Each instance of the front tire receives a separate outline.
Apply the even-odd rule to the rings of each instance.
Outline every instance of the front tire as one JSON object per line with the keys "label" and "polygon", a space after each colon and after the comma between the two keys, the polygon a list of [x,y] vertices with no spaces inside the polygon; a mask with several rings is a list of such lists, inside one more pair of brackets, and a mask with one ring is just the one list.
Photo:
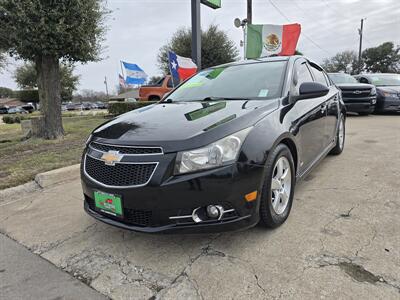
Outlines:
{"label": "front tire", "polygon": [[295,186],[295,170],[293,157],[288,147],[283,144],[279,144],[270,154],[265,165],[266,171],[264,177],[264,183],[262,189],[260,200],[260,223],[265,226],[270,228],[274,228],[278,227],[285,222],[289,215],[292,205]]}
{"label": "front tire", "polygon": [[345,140],[345,117],[342,113],[340,116],[340,121],[337,132],[336,140],[336,144],[334,148],[330,151],[330,154],[337,155],[341,154],[344,148]]}

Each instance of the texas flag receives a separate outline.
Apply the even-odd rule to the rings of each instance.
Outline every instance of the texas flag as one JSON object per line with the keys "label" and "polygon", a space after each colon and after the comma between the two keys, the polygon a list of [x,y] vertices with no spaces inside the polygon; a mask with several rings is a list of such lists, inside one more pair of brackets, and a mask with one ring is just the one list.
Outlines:
{"label": "texas flag", "polygon": [[172,51],[169,51],[169,66],[171,73],[173,77],[177,82],[182,81],[190,77],[197,72],[197,67],[195,63],[189,58],[182,57],[177,55],[177,54]]}
{"label": "texas flag", "polygon": [[273,55],[286,56],[294,55],[301,30],[301,25],[296,23],[297,24],[275,25],[270,24],[258,25],[248,24],[246,30],[247,34],[246,47],[246,58],[256,58],[269,56]]}

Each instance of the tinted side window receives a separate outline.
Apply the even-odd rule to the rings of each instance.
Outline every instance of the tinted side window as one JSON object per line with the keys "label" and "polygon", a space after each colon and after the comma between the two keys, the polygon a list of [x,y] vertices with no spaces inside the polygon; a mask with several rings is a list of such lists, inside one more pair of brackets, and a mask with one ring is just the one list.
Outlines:
{"label": "tinted side window", "polygon": [[313,82],[313,79],[309,70],[307,66],[306,62],[298,62],[297,64],[296,62],[295,73],[293,79],[294,94],[298,94],[299,92],[299,88],[302,83],[307,82]]}
{"label": "tinted side window", "polygon": [[328,85],[328,87],[332,85],[332,82],[329,77],[325,72],[323,72],[325,79]]}
{"label": "tinted side window", "polygon": [[172,88],[173,86],[172,80],[170,77],[167,83],[167,87],[169,88]]}
{"label": "tinted side window", "polygon": [[326,86],[327,86],[327,82],[323,72],[319,70],[313,66],[311,64],[311,69],[314,75],[315,81]]}

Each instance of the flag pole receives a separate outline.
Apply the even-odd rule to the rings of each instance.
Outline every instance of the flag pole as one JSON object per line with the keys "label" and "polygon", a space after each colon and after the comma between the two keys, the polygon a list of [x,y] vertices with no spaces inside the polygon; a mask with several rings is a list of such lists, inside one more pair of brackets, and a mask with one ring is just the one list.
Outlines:
{"label": "flag pole", "polygon": [[174,78],[172,74],[171,67],[170,56],[168,52],[168,67],[170,72],[172,83],[173,88],[175,88]]}

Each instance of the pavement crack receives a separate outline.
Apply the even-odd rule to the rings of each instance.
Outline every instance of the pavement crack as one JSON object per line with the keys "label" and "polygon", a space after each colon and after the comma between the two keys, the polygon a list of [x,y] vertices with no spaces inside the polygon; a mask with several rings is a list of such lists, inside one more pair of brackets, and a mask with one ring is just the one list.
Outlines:
{"label": "pavement crack", "polygon": [[367,270],[360,264],[355,262],[355,259],[347,257],[338,257],[333,255],[327,254],[323,254],[317,257],[312,257],[308,259],[315,262],[316,262],[318,268],[322,268],[326,267],[331,266],[339,267],[340,269],[354,280],[358,282],[365,283],[374,284],[382,284],[391,287],[395,289],[400,293],[400,284],[390,281],[386,279],[381,275],[377,275]]}
{"label": "pavement crack", "polygon": [[254,273],[254,278],[255,276],[257,286],[264,292],[262,293],[266,293],[266,291],[259,282],[259,278],[256,273],[255,275]]}
{"label": "pavement crack", "polygon": [[37,254],[41,256],[46,253],[58,247],[68,241],[78,236],[87,232],[98,225],[97,224],[96,222],[88,226],[83,230],[82,231],[74,232],[73,234],[66,238],[61,240],[58,240],[49,244],[46,246],[42,246],[42,243],[38,246],[34,247],[32,247],[32,251]]}

